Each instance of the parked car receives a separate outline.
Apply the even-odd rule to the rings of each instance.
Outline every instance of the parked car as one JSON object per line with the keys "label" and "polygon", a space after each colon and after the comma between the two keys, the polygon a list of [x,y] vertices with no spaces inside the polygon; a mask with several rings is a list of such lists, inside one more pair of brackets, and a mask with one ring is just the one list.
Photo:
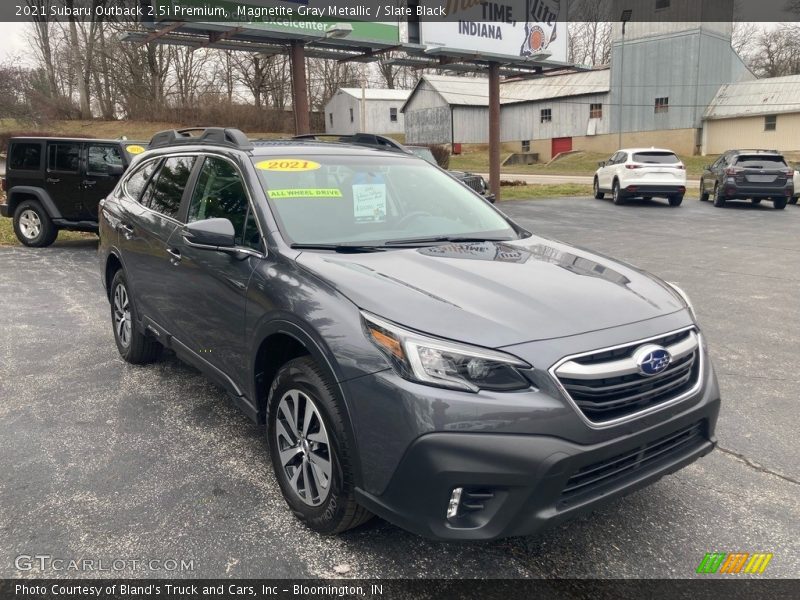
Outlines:
{"label": "parked car", "polygon": [[784,209],[787,203],[794,195],[794,170],[788,166],[782,154],[774,150],[728,150],[712,164],[706,166],[700,181],[700,201],[707,201],[711,196],[715,206],[721,207],[731,200],[749,199],[753,204],[758,204],[763,200],[772,201],[774,209]]}
{"label": "parked car", "polygon": [[144,151],[146,144],[124,140],[107,140],[66,138],[16,137],[10,139],[6,172],[2,185],[7,197],[5,204],[0,204],[0,215],[13,219],[14,231],[20,242],[26,246],[44,247],[54,243],[59,230],[98,232],[98,204],[116,185],[135,154]]}
{"label": "parked car", "polygon": [[718,385],[692,306],[682,290],[626,264],[530,233],[437,168],[410,154],[308,140],[251,142],[238,130],[211,129],[193,137],[174,131],[159,133],[101,206],[99,251],[116,347],[124,360],[136,364],[155,361],[165,346],[220,385],[254,422],[265,423],[270,458],[280,489],[293,513],[315,531],[333,535],[364,522],[374,513],[402,527],[433,538],[459,540],[529,534],[653,482],[713,450],[720,399]]}
{"label": "parked car", "polygon": [[594,198],[603,199],[606,193],[611,193],[615,204],[624,204],[628,198],[639,197],[645,199],[659,197],[668,199],[670,206],[680,206],[686,190],[686,167],[673,151],[665,149],[649,148],[620,149],[606,161],[601,161],[594,177]]}
{"label": "parked car", "polygon": [[[491,203],[495,203],[496,197],[490,193],[488,184],[484,178],[480,175],[468,172],[455,170],[448,170],[448,173],[481,195]],[[405,148],[413,154],[436,166],[439,166],[430,148],[423,146],[406,145]]]}
{"label": "parked car", "polygon": [[798,170],[798,164],[795,164],[793,168],[793,196],[789,200],[789,204],[797,204],[798,198],[800,194],[800,170]]}
{"label": "parked car", "polygon": [[[294,140],[306,140],[329,141],[367,146],[384,150],[391,150],[413,154],[438,167],[438,164],[429,147],[423,146],[404,145],[391,138],[375,134],[363,133],[357,133],[350,135],[328,134],[306,134],[294,136]],[[496,200],[494,194],[491,194],[487,182],[482,176],[464,171],[448,170],[449,174],[493,204]]]}

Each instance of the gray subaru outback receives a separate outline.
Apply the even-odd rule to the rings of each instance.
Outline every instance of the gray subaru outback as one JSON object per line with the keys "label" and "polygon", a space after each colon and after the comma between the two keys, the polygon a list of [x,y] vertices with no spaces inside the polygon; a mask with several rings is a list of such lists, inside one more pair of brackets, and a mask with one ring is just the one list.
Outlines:
{"label": "gray subaru outback", "polygon": [[209,129],[198,135],[173,130],[157,135],[102,204],[100,222],[102,272],[118,352],[130,363],[154,361],[166,347],[213,379],[252,420],[266,425],[270,463],[290,509],[311,528],[326,535],[343,532],[377,515],[411,531],[436,539],[463,540],[530,534],[651,483],[712,451],[720,400],[719,389],[692,306],[681,290],[629,265],[531,233],[440,170],[414,156],[349,145],[302,140],[252,142],[236,130]]}

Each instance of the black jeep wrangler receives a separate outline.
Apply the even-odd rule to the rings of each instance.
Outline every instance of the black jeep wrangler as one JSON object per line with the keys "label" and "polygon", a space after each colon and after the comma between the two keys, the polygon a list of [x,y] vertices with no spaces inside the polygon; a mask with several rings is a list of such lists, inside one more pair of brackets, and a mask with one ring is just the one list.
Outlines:
{"label": "black jeep wrangler", "polygon": [[147,143],[124,140],[108,140],[65,138],[16,137],[9,140],[6,174],[1,184],[6,194],[6,204],[0,204],[0,215],[13,218],[15,234],[23,245],[35,247],[45,247],[53,243],[60,229],[91,232],[98,232],[98,203],[111,192],[134,156],[146,149]]}

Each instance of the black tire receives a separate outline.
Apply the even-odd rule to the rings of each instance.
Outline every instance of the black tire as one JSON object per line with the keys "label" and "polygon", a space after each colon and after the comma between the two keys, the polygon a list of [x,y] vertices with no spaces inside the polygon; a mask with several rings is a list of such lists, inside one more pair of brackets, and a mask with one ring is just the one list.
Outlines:
{"label": "black tire", "polygon": [[794,196],[790,198],[788,202],[789,204],[796,205],[798,201],[798,197],[796,196]]}
{"label": "black tire", "polygon": [[119,269],[114,275],[110,288],[110,298],[112,327],[116,344],[121,357],[127,362],[134,364],[147,364],[155,361],[161,356],[162,346],[156,339],[148,335],[142,330],[134,302],[123,270]]}
{"label": "black tire", "polygon": [[759,205],[760,204],[762,199],[760,198],[751,198],[751,203],[755,205]]}
{"label": "black tire", "polygon": [[38,201],[32,200],[25,200],[18,205],[14,213],[13,226],[16,237],[23,245],[31,247],[47,247],[54,242],[58,234],[58,229]]}
{"label": "black tire", "polygon": [[593,184],[594,192],[594,198],[599,200],[603,199],[605,195],[603,191],[602,193],[599,188],[599,181],[597,177],[595,177],[594,180]]}
{"label": "black tire", "polygon": [[613,203],[616,205],[621,205],[625,204],[625,197],[620,187],[618,180],[615,179],[613,183],[612,190]]}
{"label": "black tire", "polygon": [[[324,535],[335,535],[360,525],[372,518],[372,514],[355,502],[354,447],[341,404],[336,395],[335,388],[326,374],[310,357],[300,357],[285,364],[278,372],[268,394],[267,407],[267,432],[271,463],[285,500],[296,517],[312,530]],[[305,423],[305,413],[314,409],[308,429],[312,430],[314,421],[321,419],[314,434],[318,436],[322,433],[326,443],[309,442],[308,431],[300,432],[293,447],[290,443],[279,447],[279,431],[294,435],[292,427],[279,407],[284,400],[289,403],[296,402],[302,403],[295,420]],[[312,476],[313,483],[303,482],[304,497],[299,489],[301,476],[305,480],[303,464],[313,451],[328,457],[331,473],[324,491],[317,483],[317,475]],[[283,464],[281,452],[294,450],[292,461],[300,461],[296,467],[290,462]],[[299,471],[294,484],[290,481],[289,468],[293,475]],[[294,441],[283,434],[282,438],[288,442]],[[323,491],[328,495],[322,498]]]}
{"label": "black tire", "polygon": [[669,205],[673,207],[677,207],[680,206],[683,200],[684,196],[682,195],[673,195],[675,196],[670,196],[668,199]]}
{"label": "black tire", "polygon": [[713,203],[715,207],[724,207],[726,203],[726,199],[723,195],[718,183],[714,187],[714,199]]}
{"label": "black tire", "polygon": [[773,199],[773,205],[774,209],[782,210],[786,207],[787,203],[787,198],[783,197],[785,198],[777,198]]}
{"label": "black tire", "polygon": [[709,194],[706,190],[705,192],[705,187],[704,180],[701,179],[700,184],[700,194],[699,199],[704,202],[709,200]]}

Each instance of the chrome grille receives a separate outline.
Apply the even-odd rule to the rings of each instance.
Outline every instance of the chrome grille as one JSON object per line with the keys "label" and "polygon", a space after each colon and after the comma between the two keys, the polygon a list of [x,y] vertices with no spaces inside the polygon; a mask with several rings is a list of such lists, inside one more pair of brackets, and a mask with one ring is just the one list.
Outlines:
{"label": "chrome grille", "polygon": [[484,189],[483,178],[477,175],[470,175],[463,177],[462,181],[469,187],[475,191],[479,193],[483,193]]}
{"label": "chrome grille", "polygon": [[696,447],[707,439],[705,422],[701,421],[684,428],[644,445],[635,448],[627,452],[583,467],[571,476],[561,494],[561,502],[573,500],[600,493],[602,489],[629,478],[658,468],[666,462],[674,461],[676,455]]}
{"label": "chrome grille", "polygon": [[[593,424],[601,424],[623,420],[640,412],[657,408],[662,404],[675,400],[693,389],[699,382],[701,361],[699,336],[692,328],[680,332],[574,357],[562,361],[552,372],[566,393],[585,417]],[[633,356],[640,347],[651,344],[664,347],[670,352],[672,359],[668,367],[660,373],[649,376],[641,373]]]}

